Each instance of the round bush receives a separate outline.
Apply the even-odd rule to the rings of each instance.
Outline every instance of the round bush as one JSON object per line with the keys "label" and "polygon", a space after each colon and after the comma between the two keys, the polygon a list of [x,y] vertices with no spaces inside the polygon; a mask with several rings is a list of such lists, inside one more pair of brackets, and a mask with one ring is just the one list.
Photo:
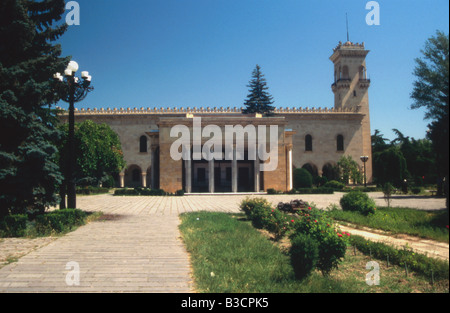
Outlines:
{"label": "round bush", "polygon": [[306,169],[300,168],[298,168],[293,170],[293,184],[295,189],[300,188],[311,188],[312,186],[313,179],[311,174]]}
{"label": "round bush", "polygon": [[291,249],[290,247],[291,263],[294,269],[295,277],[300,280],[301,280],[307,277],[315,268],[319,258],[319,246],[317,242],[309,236],[301,234],[297,234],[291,240]]}
{"label": "round bush", "polygon": [[341,190],[345,188],[345,184],[342,183],[335,180],[332,180],[328,182],[324,185],[324,187],[336,189],[334,190]]}
{"label": "round bush", "polygon": [[291,240],[300,234],[307,235],[309,236],[318,243],[319,251],[316,268],[321,271],[323,275],[327,275],[334,269],[338,267],[345,254],[347,246],[347,239],[348,235],[344,235],[338,232],[332,219],[327,216],[326,212],[311,207],[306,210],[299,211],[299,219],[296,220],[293,226],[294,234],[290,236]]}
{"label": "round bush", "polygon": [[366,193],[359,191],[351,191],[342,197],[340,201],[341,208],[345,211],[355,211],[360,213],[364,215],[367,215],[375,213],[375,208],[376,206],[374,200],[369,197]]}

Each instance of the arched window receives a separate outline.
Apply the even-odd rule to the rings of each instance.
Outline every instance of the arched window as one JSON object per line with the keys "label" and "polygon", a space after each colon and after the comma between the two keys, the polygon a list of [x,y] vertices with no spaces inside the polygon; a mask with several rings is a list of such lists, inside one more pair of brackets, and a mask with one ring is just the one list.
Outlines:
{"label": "arched window", "polygon": [[360,66],[359,71],[359,79],[366,79],[366,71],[364,66]]}
{"label": "arched window", "polygon": [[305,151],[312,151],[313,149],[312,136],[308,134],[308,135],[305,136]]}
{"label": "arched window", "polygon": [[315,165],[311,163],[307,163],[303,165],[302,168],[307,170],[312,176],[313,177],[314,177],[318,176],[318,171],[317,166],[315,166]]}
{"label": "arched window", "polygon": [[337,138],[337,151],[344,151],[344,137],[342,135],[338,135]]}
{"label": "arched window", "polygon": [[140,150],[141,154],[143,152],[147,152],[147,137],[145,136],[141,136],[140,139]]}
{"label": "arched window", "polygon": [[345,65],[344,67],[343,65],[342,73],[342,77],[343,79],[347,79],[351,78],[349,76],[349,70],[347,65]]}

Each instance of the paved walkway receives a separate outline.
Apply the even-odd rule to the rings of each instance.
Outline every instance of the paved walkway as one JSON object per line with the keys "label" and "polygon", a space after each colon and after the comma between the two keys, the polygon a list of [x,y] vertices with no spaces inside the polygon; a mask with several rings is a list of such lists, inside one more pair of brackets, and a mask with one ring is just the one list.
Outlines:
{"label": "paved walkway", "polygon": [[[189,264],[189,257],[181,240],[178,228],[180,221],[178,217],[180,213],[198,211],[239,212],[239,203],[248,196],[242,195],[212,195],[176,197],[115,197],[111,195],[77,197],[78,207],[86,211],[101,211],[105,213],[105,219],[84,226],[73,232],[53,240],[49,239],[36,249],[33,245],[30,253],[22,257],[18,261],[0,268],[0,292],[188,292],[192,292],[191,270]],[[325,208],[332,203],[338,203],[342,194],[337,193],[333,195],[275,195],[265,196],[274,204],[300,198],[309,202],[313,202],[320,208]],[[439,209],[444,207],[444,199],[421,199],[417,198],[410,203],[415,207],[427,209]],[[0,249],[6,250],[10,243],[17,245],[21,241],[6,239],[0,242]],[[385,205],[381,194],[373,193],[377,205]],[[394,200],[394,205],[409,205],[408,201]],[[75,282],[79,277],[79,285],[68,286],[67,282]]]}

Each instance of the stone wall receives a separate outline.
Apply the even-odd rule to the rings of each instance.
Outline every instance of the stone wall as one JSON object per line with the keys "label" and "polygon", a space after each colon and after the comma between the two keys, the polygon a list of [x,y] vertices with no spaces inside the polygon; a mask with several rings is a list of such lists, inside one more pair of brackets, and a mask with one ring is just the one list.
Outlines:
{"label": "stone wall", "polygon": [[[344,110],[323,108],[317,109],[291,108],[279,109],[275,112],[277,117],[284,117],[286,122],[284,128],[294,130],[292,141],[292,165],[298,168],[308,163],[317,167],[319,175],[326,163],[335,164],[342,155],[349,155],[362,166],[360,155],[367,155],[370,151],[370,127],[363,129],[363,121],[367,121],[366,115],[355,109],[348,109]],[[171,192],[182,189],[182,177],[178,169],[182,168],[181,161],[173,161],[168,154],[170,150],[170,143],[164,134],[163,141],[159,142],[152,136],[147,136],[149,132],[160,130],[158,124],[161,118],[165,119],[170,118],[186,119],[186,114],[180,111],[198,112],[194,115],[219,123],[220,120],[238,120],[244,117],[241,113],[241,109],[208,108],[204,109],[177,109],[152,109],[80,110],[76,112],[76,122],[81,122],[88,119],[100,123],[105,123],[118,133],[128,168],[132,166],[138,166],[145,174],[151,167],[152,158],[151,145],[160,145],[160,180],[161,186],[170,186]],[[286,141],[280,139],[279,156],[279,170],[275,173],[264,173],[264,189],[273,188],[279,190],[288,190],[288,184],[286,178],[287,173],[286,152]],[[143,153],[139,152],[140,137],[146,135],[148,150]],[[313,139],[313,148],[311,152],[305,150],[305,137],[308,133]],[[344,136],[344,151],[337,151],[336,138],[339,134]],[[367,178],[370,182],[372,175],[371,158],[371,152],[367,168]],[[61,119],[67,122],[67,114],[61,114]],[[126,171],[124,175],[132,175]]]}

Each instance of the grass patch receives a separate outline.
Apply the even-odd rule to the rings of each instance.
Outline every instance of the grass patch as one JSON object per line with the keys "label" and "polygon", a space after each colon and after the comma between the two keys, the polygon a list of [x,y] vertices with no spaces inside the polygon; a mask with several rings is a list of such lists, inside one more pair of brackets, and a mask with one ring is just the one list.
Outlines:
{"label": "grass patch", "polygon": [[328,213],[329,216],[338,221],[343,221],[358,225],[391,232],[394,234],[406,234],[449,243],[449,231],[447,227],[449,223],[448,211],[429,211],[407,208],[398,208],[378,207],[375,213],[365,216],[357,212],[345,211],[338,209],[330,210]]}
{"label": "grass patch", "polygon": [[360,253],[353,255],[353,250],[349,249],[340,268],[331,272],[329,276],[324,276],[317,271],[313,272],[309,277],[302,281],[296,280],[286,247],[280,248],[283,242],[274,242],[262,232],[255,229],[243,214],[233,214],[204,212],[182,213],[180,229],[184,241],[190,255],[197,292],[220,293],[326,293],[387,292],[448,292],[448,280],[441,285],[436,284],[432,287],[429,281],[421,276],[410,273],[410,277],[405,277],[402,267],[392,266],[383,273],[380,286],[368,286],[365,282],[366,274],[370,271],[365,268],[368,257]]}

